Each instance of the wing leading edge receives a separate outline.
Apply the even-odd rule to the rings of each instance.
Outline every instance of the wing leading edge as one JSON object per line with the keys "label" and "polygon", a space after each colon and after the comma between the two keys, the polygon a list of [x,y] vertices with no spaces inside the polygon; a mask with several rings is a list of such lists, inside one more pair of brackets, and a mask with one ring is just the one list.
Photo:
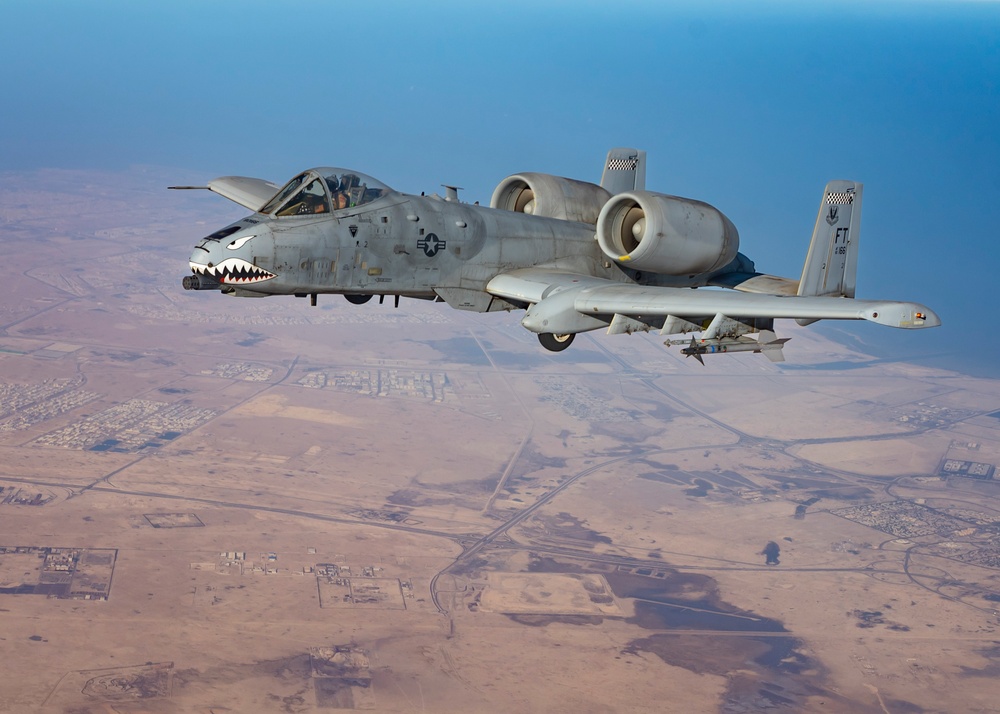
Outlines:
{"label": "wing leading edge", "polygon": [[[528,268],[500,275],[491,280],[486,290],[495,296],[530,306],[521,324],[528,330],[538,333],[568,334],[610,326],[614,332],[657,329],[663,332],[685,332],[706,329],[709,321],[722,317],[740,321],[771,320],[778,318],[811,321],[820,319],[865,320],[888,326],[908,329],[932,327],[941,324],[938,316],[928,308],[917,303],[854,299],[841,297],[772,295],[709,289],[654,287],[618,282],[590,276]],[[628,321],[630,329],[621,329],[623,321]]]}
{"label": "wing leading edge", "polygon": [[731,318],[784,318],[802,320],[829,319],[862,319],[893,327],[904,328],[922,328],[940,325],[940,319],[925,306],[915,303],[814,296],[788,296],[745,293],[730,293],[719,290],[699,290],[621,285],[590,290],[579,296],[573,307],[585,314],[611,314],[674,315],[687,318],[722,313]]}

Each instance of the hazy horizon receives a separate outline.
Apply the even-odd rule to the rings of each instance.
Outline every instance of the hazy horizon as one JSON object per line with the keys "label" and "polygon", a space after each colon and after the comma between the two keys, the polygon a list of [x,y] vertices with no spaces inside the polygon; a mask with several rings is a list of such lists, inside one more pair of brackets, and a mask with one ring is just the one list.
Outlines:
{"label": "hazy horizon", "polygon": [[[425,7],[382,2],[377,13],[361,6],[312,6],[307,13],[283,3],[7,3],[0,16],[0,58],[11,70],[6,77],[0,172],[43,168],[114,169],[153,163],[208,178],[232,174],[262,177],[280,183],[307,166],[340,165],[364,171],[405,192],[436,191],[442,183],[462,185],[464,200],[487,202],[494,186],[512,172],[534,170],[597,182],[604,154],[610,146],[635,146],[648,151],[648,188],[705,200],[729,215],[741,232],[741,248],[763,272],[798,277],[823,184],[832,178],[850,178],[866,184],[858,277],[859,297],[921,301],[942,315],[942,328],[907,334],[866,324],[844,328],[888,354],[996,377],[1000,336],[981,326],[984,310],[996,301],[990,257],[1000,211],[992,196],[1000,186],[1000,4],[982,3],[697,4],[525,3],[483,8],[448,2]],[[177,264],[184,265],[191,240],[177,236]]]}

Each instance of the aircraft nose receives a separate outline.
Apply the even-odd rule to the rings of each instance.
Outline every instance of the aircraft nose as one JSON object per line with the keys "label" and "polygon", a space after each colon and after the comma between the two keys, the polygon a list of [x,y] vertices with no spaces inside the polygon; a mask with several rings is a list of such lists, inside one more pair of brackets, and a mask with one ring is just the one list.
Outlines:
{"label": "aircraft nose", "polygon": [[185,287],[192,286],[187,289],[207,289],[218,288],[224,285],[245,285],[262,282],[277,277],[274,273],[257,266],[254,256],[255,245],[259,248],[260,242],[271,239],[269,228],[258,225],[251,226],[239,226],[236,231],[224,229],[202,240],[193,250],[189,263],[193,276],[191,280],[185,279]]}
{"label": "aircraft nose", "polygon": [[209,262],[213,262],[213,252],[210,246],[205,245],[206,241],[203,241],[193,249],[189,261],[193,271],[197,266],[200,267],[206,266]]}
{"label": "aircraft nose", "polygon": [[185,290],[208,290],[221,288],[221,282],[210,272],[218,261],[214,253],[213,247],[206,238],[194,248],[189,260],[189,265],[192,274],[184,277],[181,284]]}

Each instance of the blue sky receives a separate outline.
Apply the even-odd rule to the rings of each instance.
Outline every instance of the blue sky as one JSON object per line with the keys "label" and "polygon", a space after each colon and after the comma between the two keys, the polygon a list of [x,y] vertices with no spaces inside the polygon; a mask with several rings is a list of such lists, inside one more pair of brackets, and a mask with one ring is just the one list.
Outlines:
{"label": "blue sky", "polygon": [[[822,188],[831,177],[865,182],[858,296],[922,301],[941,313],[945,327],[911,334],[862,324],[848,329],[883,353],[1000,375],[1000,337],[991,322],[1000,287],[995,268],[1000,218],[1000,4],[983,2],[693,3],[588,2],[420,3],[384,2],[113,2],[9,0],[0,4],[0,97],[0,171],[21,171],[44,167],[112,169],[150,163],[213,176],[240,173],[281,182],[308,165],[342,165],[365,171],[406,192],[435,191],[443,181],[465,186],[464,198],[486,202],[498,180],[515,171],[537,170],[597,181],[606,149],[626,144],[648,150],[648,188],[706,200],[723,210],[741,230],[742,248],[763,271],[798,277]],[[179,262],[186,260],[187,244],[178,246]]]}

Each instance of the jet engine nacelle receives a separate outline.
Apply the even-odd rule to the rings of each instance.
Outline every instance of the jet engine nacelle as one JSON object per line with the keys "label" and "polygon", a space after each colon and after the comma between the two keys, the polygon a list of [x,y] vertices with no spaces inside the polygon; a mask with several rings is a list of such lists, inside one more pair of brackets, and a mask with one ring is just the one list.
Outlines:
{"label": "jet engine nacelle", "polygon": [[540,173],[522,173],[507,177],[496,188],[491,199],[490,207],[533,215],[592,224],[596,223],[602,208],[612,195],[599,185]]}
{"label": "jet engine nacelle", "polygon": [[604,205],[597,222],[598,243],[606,255],[625,267],[675,276],[694,276],[722,268],[735,258],[740,244],[737,229],[727,217],[711,205],[695,200],[644,191],[632,191],[619,194]]}

